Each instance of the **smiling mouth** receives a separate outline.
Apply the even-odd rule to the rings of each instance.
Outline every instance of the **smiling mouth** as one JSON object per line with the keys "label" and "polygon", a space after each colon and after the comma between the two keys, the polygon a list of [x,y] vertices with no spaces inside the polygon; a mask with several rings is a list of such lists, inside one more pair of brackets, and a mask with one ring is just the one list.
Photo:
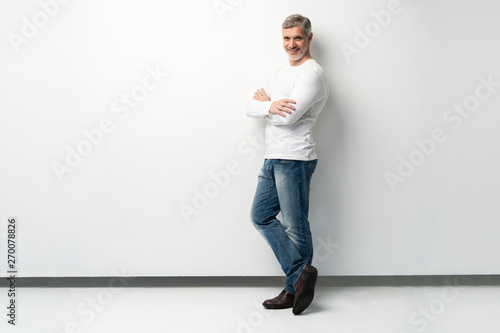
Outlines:
{"label": "smiling mouth", "polygon": [[294,53],[298,52],[300,50],[298,49],[289,49],[289,52]]}

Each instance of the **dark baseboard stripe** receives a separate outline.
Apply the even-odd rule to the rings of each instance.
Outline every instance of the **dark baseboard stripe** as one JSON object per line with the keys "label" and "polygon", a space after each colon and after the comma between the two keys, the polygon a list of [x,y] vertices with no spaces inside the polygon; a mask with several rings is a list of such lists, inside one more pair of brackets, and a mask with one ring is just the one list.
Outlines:
{"label": "dark baseboard stripe", "polygon": [[[56,288],[99,288],[112,286],[137,287],[245,287],[282,286],[285,278],[279,277],[151,277],[138,276],[134,277],[16,277],[16,288],[37,288],[41,287]],[[437,275],[427,276],[418,275],[416,276],[319,276],[317,286],[321,287],[375,286],[441,286],[449,284],[467,286],[500,286],[500,275]],[[0,278],[0,287],[4,288],[10,285],[8,278]]]}

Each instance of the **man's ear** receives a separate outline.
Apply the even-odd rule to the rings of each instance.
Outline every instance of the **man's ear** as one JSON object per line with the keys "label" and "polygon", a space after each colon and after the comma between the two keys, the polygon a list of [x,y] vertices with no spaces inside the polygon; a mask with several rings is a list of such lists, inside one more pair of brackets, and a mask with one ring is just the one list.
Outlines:
{"label": "man's ear", "polygon": [[309,37],[308,40],[309,38],[309,43],[311,43],[313,37],[313,33],[311,32]]}

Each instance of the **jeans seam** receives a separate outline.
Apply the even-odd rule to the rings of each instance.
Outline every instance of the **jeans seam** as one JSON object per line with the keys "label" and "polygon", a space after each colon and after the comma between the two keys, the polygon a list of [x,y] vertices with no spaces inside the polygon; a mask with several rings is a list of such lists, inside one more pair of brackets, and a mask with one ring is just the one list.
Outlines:
{"label": "jeans seam", "polygon": [[[297,171],[297,191],[298,189],[297,198],[297,203],[298,207],[296,209],[300,212],[298,220],[299,225],[300,239],[304,240],[303,239],[304,233],[304,222],[303,217],[302,202],[301,193],[302,195],[301,182],[301,165],[297,163],[296,173]],[[302,253],[306,253],[305,244],[303,243],[304,244],[300,244],[301,251],[300,252]]]}

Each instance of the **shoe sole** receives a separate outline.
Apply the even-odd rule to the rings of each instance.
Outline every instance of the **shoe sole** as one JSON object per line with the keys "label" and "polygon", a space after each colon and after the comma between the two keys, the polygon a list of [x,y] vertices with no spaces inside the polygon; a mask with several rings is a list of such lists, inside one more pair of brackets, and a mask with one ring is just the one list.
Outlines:
{"label": "shoe sole", "polygon": [[314,290],[317,279],[318,273],[317,269],[313,267],[309,267],[308,271],[305,271],[304,278],[304,286],[300,295],[296,295],[296,302],[293,308],[293,314],[297,315],[301,313],[312,303],[314,296]]}
{"label": "shoe sole", "polygon": [[293,305],[289,306],[267,306],[263,305],[264,307],[265,308],[271,310],[275,310],[288,309],[293,307]]}

